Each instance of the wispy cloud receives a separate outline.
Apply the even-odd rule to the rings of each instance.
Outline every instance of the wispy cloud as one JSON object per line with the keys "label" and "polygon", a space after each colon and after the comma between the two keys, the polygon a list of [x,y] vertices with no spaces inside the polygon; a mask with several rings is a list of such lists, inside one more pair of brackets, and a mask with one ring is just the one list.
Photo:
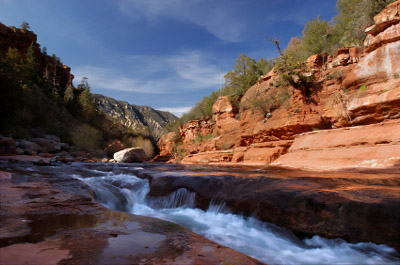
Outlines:
{"label": "wispy cloud", "polygon": [[122,13],[130,16],[135,19],[144,18],[151,23],[156,23],[159,18],[171,18],[179,21],[190,22],[204,28],[213,35],[222,40],[234,42],[240,41],[240,37],[246,26],[246,21],[240,11],[240,6],[244,3],[241,1],[233,1],[223,0],[219,1],[211,0],[194,0],[190,1],[182,0],[127,0],[118,2],[119,8]]}
{"label": "wispy cloud", "polygon": [[181,54],[168,58],[168,62],[170,66],[175,72],[179,77],[189,81],[194,84],[197,84],[198,87],[217,86],[219,82],[218,70],[218,66],[216,64],[212,64],[204,55],[199,52],[193,51],[188,52],[184,52]]}
{"label": "wispy cloud", "polygon": [[143,55],[139,56],[132,56],[120,61],[119,69],[122,62],[127,70],[124,72],[111,67],[100,67],[87,65],[75,66],[72,68],[75,75],[75,82],[77,85],[83,76],[88,77],[90,85],[95,89],[119,91],[147,94],[171,94],[196,90],[206,89],[211,90],[216,89],[219,85],[219,71],[216,63],[203,54],[197,51],[186,51],[179,54],[157,58],[157,66],[154,68],[154,56],[147,57]]}
{"label": "wispy cloud", "polygon": [[149,94],[156,94],[164,92],[156,86],[150,86],[156,81],[146,81],[139,78],[129,77],[112,68],[89,66],[78,66],[73,68],[75,75],[75,83],[77,84],[84,77],[88,77],[89,82],[91,87],[97,89],[105,90],[109,90],[140,93]]}
{"label": "wispy cloud", "polygon": [[192,107],[167,107],[165,108],[159,108],[159,110],[164,111],[170,112],[172,113],[178,117],[180,117],[185,113],[189,112]]}

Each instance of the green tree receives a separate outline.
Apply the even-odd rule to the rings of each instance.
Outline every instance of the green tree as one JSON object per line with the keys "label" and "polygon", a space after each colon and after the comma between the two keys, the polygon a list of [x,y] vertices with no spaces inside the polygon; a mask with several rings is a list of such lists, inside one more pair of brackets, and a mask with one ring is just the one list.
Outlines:
{"label": "green tree", "polygon": [[328,34],[330,27],[329,23],[327,21],[323,20],[319,16],[315,19],[307,22],[303,30],[303,35],[301,45],[301,52],[304,52],[304,57],[312,56],[311,55],[323,52],[326,48],[328,44]]}
{"label": "green tree", "polygon": [[255,59],[249,57],[242,53],[235,61],[234,69],[228,72],[225,76],[225,90],[229,93],[228,96],[233,96],[242,97],[249,87],[251,87],[257,80],[259,73],[257,67],[257,63]]}
{"label": "green tree", "polygon": [[23,30],[29,30],[30,28],[30,26],[28,22],[22,22],[20,28]]}
{"label": "green tree", "polygon": [[66,90],[64,94],[64,103],[66,103],[66,104],[70,102],[74,99],[74,87],[71,85],[69,85]]}
{"label": "green tree", "polygon": [[34,43],[32,42],[28,48],[26,53],[26,57],[24,65],[26,69],[25,70],[27,71],[25,71],[29,78],[33,81],[40,83],[42,78],[41,77],[40,69],[39,69],[37,61],[35,54]]}
{"label": "green tree", "polygon": [[261,59],[255,64],[257,64],[257,68],[259,72],[259,76],[260,74],[261,76],[266,74],[272,69],[275,62],[275,60],[267,60],[263,58],[259,58]]}
{"label": "green tree", "polygon": [[288,74],[292,75],[294,70],[298,69],[304,66],[304,62],[307,58],[307,54],[303,50],[303,41],[299,38],[292,38],[289,43],[288,46],[283,53],[281,57],[277,58],[274,67],[275,71],[281,74],[281,77],[283,74],[288,75]]}
{"label": "green tree", "polygon": [[362,45],[366,35],[364,31],[365,28],[373,23],[373,17],[384,9],[389,4],[396,0],[338,0],[336,5],[338,13],[339,14],[333,18],[336,22],[333,31],[333,38],[332,42],[340,44],[341,46]]}

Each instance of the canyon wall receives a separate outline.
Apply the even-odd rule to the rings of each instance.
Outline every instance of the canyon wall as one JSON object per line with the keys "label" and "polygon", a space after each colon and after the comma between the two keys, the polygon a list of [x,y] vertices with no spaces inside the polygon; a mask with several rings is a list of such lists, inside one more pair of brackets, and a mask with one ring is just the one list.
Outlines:
{"label": "canyon wall", "polygon": [[5,54],[9,48],[17,49],[22,55],[25,55],[30,45],[32,44],[34,50],[35,58],[40,66],[40,69],[46,79],[53,81],[56,84],[61,85],[64,89],[70,85],[72,85],[72,81],[74,77],[70,72],[71,68],[63,64],[57,57],[53,56],[49,56],[41,52],[40,45],[37,41],[37,35],[31,31],[23,29],[12,27],[8,27],[0,22],[0,54],[4,53]]}
{"label": "canyon wall", "polygon": [[169,112],[156,110],[148,106],[141,106],[130,104],[127,102],[118,100],[98,94],[93,94],[95,102],[98,108],[105,113],[110,116],[124,126],[124,127],[129,128],[138,133],[150,134],[154,139],[159,140],[163,132],[166,125],[170,122],[174,121],[178,118]]}
{"label": "canyon wall", "polygon": [[[400,168],[400,89],[400,0],[388,6],[374,18],[375,24],[365,30],[368,34],[363,47],[345,47],[338,49],[334,55],[318,54],[311,56],[307,61],[307,67],[302,70],[305,75],[312,76],[314,81],[308,87],[310,94],[306,98],[299,88],[282,82],[282,78],[273,70],[247,91],[241,100],[239,110],[236,114],[228,97],[220,97],[213,107],[213,117],[188,122],[180,127],[180,135],[173,133],[163,136],[159,143],[162,155],[171,157],[170,162],[214,164],[257,165],[273,165],[318,170],[335,170],[353,168]],[[176,140],[182,137],[182,143]]]}

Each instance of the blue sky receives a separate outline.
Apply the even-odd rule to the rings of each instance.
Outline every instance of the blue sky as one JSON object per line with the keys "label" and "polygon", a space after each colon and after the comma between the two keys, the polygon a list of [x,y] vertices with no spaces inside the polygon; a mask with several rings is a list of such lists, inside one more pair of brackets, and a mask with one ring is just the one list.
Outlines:
{"label": "blue sky", "polygon": [[88,77],[92,92],[99,93],[138,105],[148,105],[156,109],[167,110],[179,116],[184,111],[188,111],[195,103],[219,88],[224,78],[220,76],[233,68],[234,60],[242,53],[254,58],[273,58],[278,54],[274,45],[265,40],[265,35],[276,37],[281,41],[282,48],[286,46],[291,37],[300,35],[305,23],[319,15],[324,19],[329,20],[335,15],[335,0],[78,0],[0,0],[0,22],[9,25],[20,26],[22,21],[28,22],[31,28],[38,36],[38,41],[42,47],[46,46],[49,54],[55,53],[63,63],[71,67],[75,78],[74,83],[78,84],[83,76]]}

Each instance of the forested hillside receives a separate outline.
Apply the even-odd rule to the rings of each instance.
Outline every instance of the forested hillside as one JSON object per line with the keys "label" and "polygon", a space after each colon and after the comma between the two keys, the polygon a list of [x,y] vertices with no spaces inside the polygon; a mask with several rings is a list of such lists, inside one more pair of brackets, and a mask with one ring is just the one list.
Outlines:
{"label": "forested hillside", "polygon": [[[29,23],[23,22],[20,28],[6,26],[0,23],[0,134],[9,135],[15,138],[23,138],[27,139],[47,134],[58,135],[63,142],[70,143],[75,150],[81,150],[95,154],[101,154],[101,150],[117,139],[121,141],[127,146],[147,146],[149,156],[153,155],[155,151],[153,143],[166,124],[176,118],[171,113],[158,112],[159,118],[147,118],[146,111],[150,113],[152,109],[148,107],[143,107],[138,121],[134,121],[128,127],[102,111],[108,109],[104,105],[99,109],[94,96],[91,92],[88,78],[83,78],[78,86],[74,87],[72,81],[74,77],[70,72],[70,68],[62,63],[56,55],[48,56],[46,47],[41,48],[37,41],[37,37],[29,28]],[[142,122],[147,122],[145,126],[134,126]],[[100,95],[95,95],[98,100],[103,99]],[[117,101],[108,98],[109,102]],[[151,131],[157,131],[154,135]]]}

